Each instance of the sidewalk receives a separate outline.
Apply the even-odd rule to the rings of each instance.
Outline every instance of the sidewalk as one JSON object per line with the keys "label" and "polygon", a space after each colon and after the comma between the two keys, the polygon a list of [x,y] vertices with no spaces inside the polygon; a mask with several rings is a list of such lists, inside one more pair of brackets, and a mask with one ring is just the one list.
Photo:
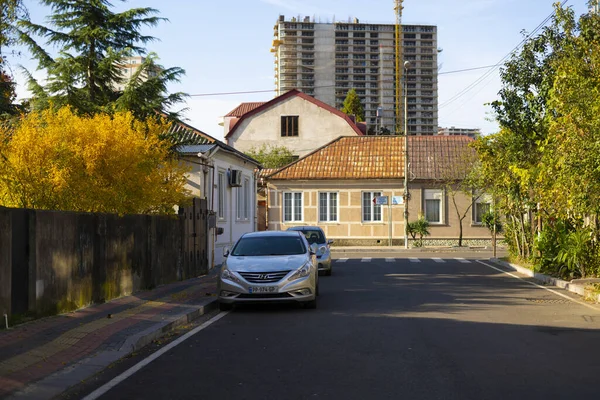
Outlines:
{"label": "sidewalk", "polygon": [[216,279],[219,268],[215,268],[209,275],[163,286],[70,313],[34,321],[0,331],[0,399],[11,395],[15,398],[51,398],[108,366],[113,362],[143,347],[175,327],[186,323],[216,308]]}

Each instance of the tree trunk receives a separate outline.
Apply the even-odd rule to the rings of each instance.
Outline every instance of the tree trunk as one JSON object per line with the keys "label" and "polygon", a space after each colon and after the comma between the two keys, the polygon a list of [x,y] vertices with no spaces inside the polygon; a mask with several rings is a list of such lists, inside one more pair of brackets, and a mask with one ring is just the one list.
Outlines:
{"label": "tree trunk", "polygon": [[463,218],[459,218],[459,233],[458,246],[461,247],[462,247],[463,231]]}

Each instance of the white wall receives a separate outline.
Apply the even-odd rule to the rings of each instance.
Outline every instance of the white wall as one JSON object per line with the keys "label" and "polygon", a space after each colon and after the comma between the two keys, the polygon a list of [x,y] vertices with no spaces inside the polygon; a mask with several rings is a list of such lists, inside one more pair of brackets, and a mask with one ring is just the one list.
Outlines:
{"label": "white wall", "polygon": [[[214,228],[208,231],[209,266],[219,266],[223,261],[223,249],[232,245],[243,233],[255,231],[255,225],[257,205],[254,173],[255,165],[233,154],[228,153],[220,149],[214,154],[209,162],[212,167],[205,167],[195,163],[208,163],[197,157],[185,157],[185,164],[192,170],[188,173],[186,187],[194,197],[207,198],[209,210],[214,211],[217,216],[217,226],[224,228],[224,233],[216,236]],[[231,169],[242,170],[242,182],[248,178],[249,190],[249,207],[247,220],[241,220],[237,218],[237,190],[242,188],[229,187],[227,172]],[[225,191],[224,218],[218,218],[219,203],[218,188],[218,171],[224,172]]]}
{"label": "white wall", "polygon": [[[223,261],[223,248],[230,247],[245,233],[255,231],[257,205],[255,179],[254,173],[255,165],[236,156],[224,152],[220,150],[213,157],[215,169],[214,202],[213,210],[217,213],[219,208],[218,189],[218,173],[223,171],[225,180],[225,191],[224,218],[217,218],[217,226],[224,228],[224,233],[216,236],[216,241],[214,244],[214,265],[220,265]],[[227,173],[231,169],[242,170],[242,183],[246,178],[248,181],[248,190],[249,202],[248,219],[237,219],[237,191],[244,188],[232,187],[229,186]]]}
{"label": "white wall", "polygon": [[[239,122],[235,131],[228,141],[230,145],[240,151],[245,152],[254,147],[258,148],[263,144],[277,146],[284,146],[291,150],[293,154],[301,157],[341,136],[357,136],[356,132],[346,120],[319,106],[298,96],[294,96],[274,105],[268,109]],[[281,116],[295,116],[299,116],[299,135],[295,137],[281,137]]]}

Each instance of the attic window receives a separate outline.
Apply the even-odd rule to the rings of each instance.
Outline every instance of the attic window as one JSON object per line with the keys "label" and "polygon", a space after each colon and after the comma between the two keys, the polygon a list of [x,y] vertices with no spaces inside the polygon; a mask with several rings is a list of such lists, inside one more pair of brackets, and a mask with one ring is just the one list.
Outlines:
{"label": "attic window", "polygon": [[284,137],[298,136],[299,134],[298,126],[299,116],[281,116],[281,136]]}

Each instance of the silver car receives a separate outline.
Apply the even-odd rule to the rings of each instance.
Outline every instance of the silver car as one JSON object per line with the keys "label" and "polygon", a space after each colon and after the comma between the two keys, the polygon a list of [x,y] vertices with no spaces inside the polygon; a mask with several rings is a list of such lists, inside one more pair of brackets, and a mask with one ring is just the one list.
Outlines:
{"label": "silver car", "polygon": [[335,241],[331,240],[327,240],[323,230],[317,226],[296,226],[288,228],[288,231],[298,231],[303,233],[311,246],[315,249],[318,266],[318,270],[328,276],[332,275],[332,266],[330,246]]}
{"label": "silver car", "polygon": [[263,231],[244,234],[236,243],[231,250],[224,249],[225,261],[222,266],[218,281],[219,305],[221,310],[227,310],[232,308],[234,304],[262,302],[295,302],[303,304],[307,308],[316,308],[318,291],[318,272],[314,250],[310,246],[304,235],[298,232],[280,231]]}

